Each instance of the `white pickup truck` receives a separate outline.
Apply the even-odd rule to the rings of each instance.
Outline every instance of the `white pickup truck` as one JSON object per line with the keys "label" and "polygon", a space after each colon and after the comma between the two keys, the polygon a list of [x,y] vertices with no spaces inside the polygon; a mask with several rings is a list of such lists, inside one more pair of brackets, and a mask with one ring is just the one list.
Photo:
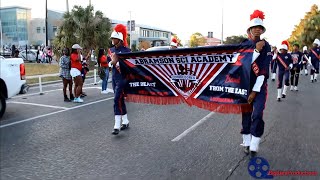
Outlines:
{"label": "white pickup truck", "polygon": [[20,93],[21,94],[25,94],[28,90],[28,86],[26,85],[25,74],[25,67],[24,62],[22,58],[5,58],[1,56],[0,57],[0,119],[1,119],[5,111],[6,107],[6,99],[16,95]]}

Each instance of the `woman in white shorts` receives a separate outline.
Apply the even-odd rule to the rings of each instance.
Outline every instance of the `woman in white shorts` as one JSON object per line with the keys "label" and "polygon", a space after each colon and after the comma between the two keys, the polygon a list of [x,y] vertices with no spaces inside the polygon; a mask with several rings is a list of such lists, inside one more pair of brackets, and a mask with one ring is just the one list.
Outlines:
{"label": "woman in white shorts", "polygon": [[70,74],[74,80],[75,85],[74,92],[75,95],[74,102],[78,103],[82,103],[83,101],[80,97],[83,84],[83,82],[81,74],[82,67],[81,60],[81,52],[82,48],[78,44],[74,44],[72,47],[72,51],[70,57],[71,63],[71,67]]}

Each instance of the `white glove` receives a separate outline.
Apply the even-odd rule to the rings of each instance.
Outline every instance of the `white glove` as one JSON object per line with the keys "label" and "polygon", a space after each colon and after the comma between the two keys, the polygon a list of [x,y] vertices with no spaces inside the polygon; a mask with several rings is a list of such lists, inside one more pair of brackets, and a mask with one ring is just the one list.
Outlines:
{"label": "white glove", "polygon": [[108,65],[111,69],[113,66],[114,65],[110,62],[109,61]]}

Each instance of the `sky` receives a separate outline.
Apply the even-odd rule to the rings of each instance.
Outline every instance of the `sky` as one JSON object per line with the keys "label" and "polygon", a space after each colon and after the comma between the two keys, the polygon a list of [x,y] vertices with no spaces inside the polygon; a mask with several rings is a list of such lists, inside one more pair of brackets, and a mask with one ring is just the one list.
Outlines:
{"label": "sky", "polygon": [[[227,0],[136,0],[114,0],[110,1],[104,0],[91,0],[94,10],[101,10],[107,18],[128,21],[130,18],[131,11],[131,18],[138,24],[144,24],[157,27],[168,30],[178,35],[181,40],[189,40],[191,35],[196,32],[199,32],[206,36],[208,31],[212,31],[214,37],[221,39],[222,35],[222,13],[223,15],[223,38],[234,35],[244,35],[248,26],[251,14],[254,10],[259,9],[265,13],[264,27],[266,27],[266,31],[262,36],[266,38],[271,44],[276,45],[280,44],[282,40],[289,38],[294,28],[311,8],[314,3],[320,7],[320,0]],[[28,7],[32,9],[32,18],[45,18],[45,0],[0,0],[0,7],[20,5],[18,6]],[[66,0],[48,0],[48,9],[57,10],[62,12],[66,11]],[[74,5],[80,5],[84,7],[88,5],[90,0],[73,0],[69,0],[69,7],[71,10]]]}

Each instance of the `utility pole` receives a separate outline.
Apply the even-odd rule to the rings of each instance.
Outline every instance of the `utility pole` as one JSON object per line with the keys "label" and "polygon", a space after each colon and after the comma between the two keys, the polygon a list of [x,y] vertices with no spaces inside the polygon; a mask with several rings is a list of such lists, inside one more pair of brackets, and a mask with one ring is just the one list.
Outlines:
{"label": "utility pole", "polygon": [[224,12],[223,5],[224,7],[223,0],[222,1],[222,25],[221,29],[222,27],[221,36],[221,44],[223,44],[223,25],[224,17],[223,19]]}
{"label": "utility pole", "polygon": [[66,0],[66,9],[69,14],[69,4],[68,0]]}
{"label": "utility pole", "polygon": [[89,5],[91,5],[91,0],[89,0]]}
{"label": "utility pole", "polygon": [[131,45],[132,39],[132,28],[131,15],[131,11],[129,11],[130,17],[129,27],[130,29],[130,48],[129,46],[130,50],[132,47],[132,43]]}
{"label": "utility pole", "polygon": [[47,18],[48,13],[47,4],[47,0],[46,0],[45,7],[46,5],[45,10],[46,10],[45,13],[46,13],[45,16],[45,26],[46,40],[46,48],[48,45],[48,16]]}
{"label": "utility pole", "polygon": [[0,41],[1,46],[0,48],[1,50],[1,55],[3,52],[3,41],[2,28],[2,23],[0,18],[0,30],[1,36],[0,34],[1,42]]}

